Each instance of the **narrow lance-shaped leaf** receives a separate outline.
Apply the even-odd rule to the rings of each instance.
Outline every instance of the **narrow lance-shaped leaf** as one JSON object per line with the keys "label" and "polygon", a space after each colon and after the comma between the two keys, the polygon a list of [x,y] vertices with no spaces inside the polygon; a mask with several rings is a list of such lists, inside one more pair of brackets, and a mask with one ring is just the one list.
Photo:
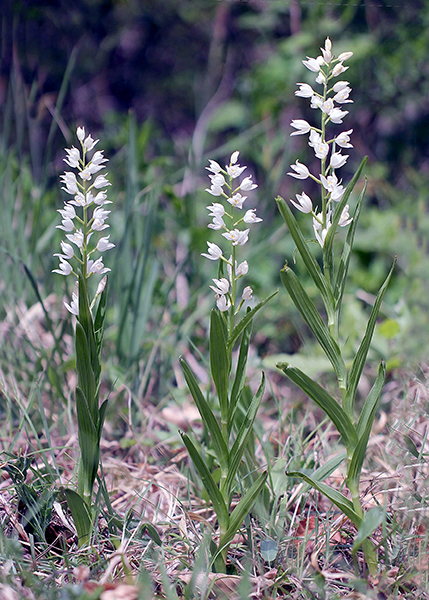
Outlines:
{"label": "narrow lance-shaped leaf", "polygon": [[360,194],[355,209],[352,222],[349,226],[349,228],[343,248],[337,271],[334,288],[335,308],[337,315],[337,322],[339,321],[339,317],[345,285],[347,278],[348,270],[353,246],[354,238],[367,186],[367,181],[365,178],[365,183],[361,193]]}
{"label": "narrow lance-shaped leaf", "polygon": [[225,489],[227,494],[229,495],[231,490],[243,456],[249,436],[253,429],[253,425],[260,405],[264,390],[265,382],[265,376],[263,373],[261,383],[249,406],[242,424],[230,452],[230,462],[228,472],[225,483]]}
{"label": "narrow lance-shaped leaf", "polygon": [[230,333],[228,338],[227,347],[229,351],[231,351],[236,341],[243,331],[252,320],[256,313],[272,299],[278,292],[278,290],[260,302],[254,307],[249,311],[246,314],[236,326],[233,329]]}
{"label": "narrow lance-shaped leaf", "polygon": [[355,428],[348,416],[335,399],[331,397],[325,389],[315,382],[300,370],[285,363],[279,363],[275,366],[280,369],[326,413],[333,423],[339,432],[341,436],[349,454],[352,452],[357,443],[357,436]]}
{"label": "narrow lance-shaped leaf", "polygon": [[228,449],[226,445],[216,418],[203,395],[193,374],[187,362],[180,356],[179,361],[183,371],[186,382],[205,426],[210,434],[215,452],[222,472],[226,473],[228,466]]}
{"label": "narrow lance-shaped leaf", "polygon": [[227,348],[227,336],[226,327],[218,310],[214,308],[211,313],[210,330],[210,360],[211,372],[218,396],[222,419],[226,421],[228,410],[229,375],[231,366],[230,361],[230,353]]}
{"label": "narrow lance-shaped leaf", "polygon": [[347,372],[338,344],[332,336],[322,319],[314,304],[305,291],[298,278],[295,274],[289,267],[285,266],[281,272],[281,279],[291,298],[316,338],[333,366],[339,382],[340,388],[345,389],[346,385]]}
{"label": "narrow lance-shaped leaf", "polygon": [[360,516],[355,512],[352,502],[336,490],[324,483],[314,479],[310,476],[299,471],[286,472],[289,477],[297,477],[302,479],[305,481],[318,491],[324,495],[348,517],[356,527],[359,527],[362,520]]}
{"label": "narrow lance-shaped leaf", "polygon": [[244,330],[241,341],[240,348],[235,377],[231,392],[228,416],[228,435],[230,434],[232,426],[234,422],[234,416],[237,405],[239,401],[245,384],[247,359],[252,329],[252,322],[251,320]]}
{"label": "narrow lance-shaped leaf", "polygon": [[384,385],[385,377],[385,363],[382,362],[379,368],[377,378],[365,402],[357,427],[357,433],[359,438],[358,443],[355,449],[347,471],[347,477],[348,485],[356,488],[358,485],[363,464],[366,454],[367,447],[379,399]]}
{"label": "narrow lance-shaped leaf", "polygon": [[326,266],[327,270],[332,273],[333,269],[332,258],[333,254],[332,249],[335,235],[341,215],[357,182],[368,159],[368,157],[364,157],[356,172],[347,186],[341,199],[337,205],[332,220],[332,224],[328,231],[324,244],[324,255],[328,262]]}
{"label": "narrow lance-shaped leaf", "polygon": [[226,531],[229,523],[229,516],[227,507],[221,494],[208,468],[194,444],[188,435],[182,432],[180,432],[182,438],[190,456],[196,468],[209,497],[217,516],[221,530]]}
{"label": "narrow lance-shaped leaf", "polygon": [[258,478],[241,499],[233,511],[230,516],[228,529],[226,531],[220,538],[219,545],[219,551],[221,551],[230,544],[235,535],[252,508],[266,481],[267,474],[266,472],[261,474]]}
{"label": "narrow lance-shaped leaf", "polygon": [[311,252],[305,239],[292,212],[284,199],[279,196],[276,200],[279,210],[286,223],[307,269],[320,292],[328,317],[328,323],[334,323],[334,298],[330,287],[321,270],[319,265]]}
{"label": "narrow lance-shaped leaf", "polygon": [[354,410],[354,402],[357,388],[366,360],[372,339],[377,319],[383,298],[391,278],[396,262],[396,258],[389,273],[379,291],[377,296],[368,321],[365,333],[352,364],[347,381],[347,389],[344,401],[344,408],[349,415],[352,415]]}

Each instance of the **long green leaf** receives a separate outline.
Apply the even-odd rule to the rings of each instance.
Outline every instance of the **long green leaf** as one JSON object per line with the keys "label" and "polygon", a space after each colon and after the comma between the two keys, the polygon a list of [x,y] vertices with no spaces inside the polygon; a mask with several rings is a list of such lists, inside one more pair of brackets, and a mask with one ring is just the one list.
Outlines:
{"label": "long green leaf", "polygon": [[264,390],[265,384],[265,376],[263,372],[261,383],[249,406],[239,431],[230,452],[230,462],[224,488],[226,492],[225,492],[229,497],[237,473],[250,435],[253,429],[253,425],[260,405]]}
{"label": "long green leaf", "polygon": [[94,320],[94,331],[98,354],[100,356],[102,340],[103,340],[104,326],[105,317],[106,313],[106,308],[108,289],[108,279],[106,279],[106,283],[104,288],[99,298],[96,314]]}
{"label": "long green leaf", "polygon": [[183,371],[186,382],[205,426],[210,434],[215,452],[222,472],[227,473],[229,452],[226,445],[216,418],[203,395],[193,374],[187,362],[180,356],[179,361]]}
{"label": "long green leaf", "polygon": [[95,422],[98,407],[96,400],[96,394],[97,390],[96,379],[92,366],[90,349],[89,348],[88,339],[84,330],[79,321],[76,322],[75,337],[76,363],[76,368],[78,376],[78,384],[82,391],[88,403],[88,405],[92,418]]}
{"label": "long green leaf", "polygon": [[99,356],[94,331],[94,325],[92,315],[89,306],[89,301],[87,288],[87,284],[80,272],[79,274],[78,300],[79,312],[77,320],[85,333],[87,348],[87,352],[90,358],[90,365],[93,371],[95,378],[97,388],[98,387],[101,368],[100,365]]}
{"label": "long green leaf", "polygon": [[312,477],[300,471],[294,471],[285,473],[291,477],[297,477],[303,479],[315,489],[324,495],[348,517],[356,527],[359,527],[362,520],[360,516],[355,511],[352,502],[336,490],[324,483],[316,480]]}
{"label": "long green leaf", "polygon": [[233,328],[232,332],[230,332],[228,340],[227,345],[228,350],[231,351],[236,341],[240,335],[247,326],[252,320],[256,313],[272,299],[278,292],[278,290],[260,302],[254,307],[249,311],[246,314],[237,325]]}
{"label": "long green leaf", "polygon": [[91,501],[93,486],[98,468],[100,452],[99,447],[99,438],[97,430],[97,421],[94,419],[83,391],[78,386],[76,389],[76,402],[78,429],[78,439],[81,452],[81,457],[78,476],[78,489],[79,493],[89,505]]}
{"label": "long green leaf", "polygon": [[220,551],[229,545],[240,527],[252,508],[252,507],[264,485],[267,477],[267,472],[261,474],[251,487],[249,489],[234,509],[230,516],[228,530],[220,537],[219,546]]}
{"label": "long green leaf", "polygon": [[280,369],[326,413],[338,430],[349,453],[353,450],[358,441],[355,427],[348,416],[336,400],[329,395],[327,391],[300,370],[285,363],[279,363],[275,366]]}
{"label": "long green leaf", "polygon": [[89,541],[89,537],[92,527],[92,521],[90,512],[88,507],[79,494],[69,488],[64,490],[68,507],[71,513],[78,537],[78,545],[80,547]]}
{"label": "long green leaf", "polygon": [[192,441],[187,434],[180,432],[182,438],[190,456],[201,478],[203,484],[209,496],[218,519],[220,528],[224,531],[228,528],[229,522],[229,516],[227,507],[221,494],[207,466]]}
{"label": "long green leaf", "polygon": [[360,192],[353,216],[353,220],[349,227],[349,228],[343,248],[337,271],[334,288],[335,308],[337,315],[337,323],[340,315],[342,302],[349,266],[353,245],[356,230],[367,186],[367,181],[365,178],[365,183],[361,193]]}
{"label": "long green leaf", "polygon": [[289,267],[285,266],[281,272],[281,279],[291,298],[316,338],[333,366],[339,382],[340,388],[345,389],[346,385],[347,373],[346,369],[338,344],[332,336],[322,319],[314,304],[307,294],[296,275]]}
{"label": "long green leaf", "polygon": [[379,291],[377,296],[368,321],[365,333],[352,364],[349,373],[347,384],[347,389],[344,401],[344,408],[349,415],[353,414],[355,397],[357,388],[366,360],[372,339],[377,319],[383,298],[391,278],[396,262],[396,257],[391,269]]}
{"label": "long green leaf", "polygon": [[[315,481],[323,481],[332,474],[347,457],[346,451],[344,451],[330,459],[310,475]],[[305,493],[311,485],[305,484],[303,488],[301,493]],[[302,470],[302,472],[306,472],[306,470]]]}
{"label": "long green leaf", "polygon": [[383,521],[385,517],[385,510],[380,506],[376,506],[371,509],[365,513],[359,528],[353,544],[352,553],[355,554],[359,548],[364,542],[379,526]]}
{"label": "long green leaf", "polygon": [[332,260],[333,254],[332,249],[335,235],[341,215],[357,182],[368,159],[368,157],[364,157],[359,166],[345,190],[341,200],[337,205],[332,220],[332,224],[328,231],[324,244],[324,255],[327,260],[326,268],[329,272],[333,273],[333,267]]}
{"label": "long green leaf", "polygon": [[221,315],[217,309],[213,309],[211,313],[210,330],[210,364],[212,377],[215,385],[221,410],[222,420],[227,418],[228,408],[229,377],[231,366],[231,361],[230,352],[227,348],[227,335],[226,328]]}
{"label": "long green leaf", "polygon": [[329,323],[333,323],[334,313],[334,300],[332,291],[317,262],[313,255],[310,251],[307,243],[292,212],[284,199],[279,196],[276,200],[279,210],[285,221],[306,267],[310,274],[315,284],[319,290],[327,312]]}
{"label": "long green leaf", "polygon": [[230,434],[232,426],[234,422],[234,416],[237,405],[241,397],[242,391],[245,385],[247,360],[251,334],[252,330],[252,322],[251,320],[244,330],[241,341],[240,348],[235,377],[231,392],[228,416],[228,434]]}
{"label": "long green leaf", "polygon": [[347,478],[348,482],[357,487],[366,453],[368,443],[378,403],[384,384],[386,371],[384,362],[381,362],[376,380],[369,394],[368,395],[361,413],[357,427],[357,432],[359,440],[354,452],[347,471]]}

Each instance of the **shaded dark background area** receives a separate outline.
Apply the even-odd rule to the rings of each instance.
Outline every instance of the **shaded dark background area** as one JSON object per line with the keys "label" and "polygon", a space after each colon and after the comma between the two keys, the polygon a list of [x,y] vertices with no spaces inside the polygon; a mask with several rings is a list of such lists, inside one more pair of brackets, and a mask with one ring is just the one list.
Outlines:
{"label": "shaded dark background area", "polygon": [[[350,48],[356,53],[349,78],[353,87],[358,87],[353,113],[355,141],[362,153],[392,165],[392,174],[402,162],[426,169],[429,80],[429,5],[423,0],[377,2],[371,1],[321,3],[295,0],[235,2],[212,0],[92,0],[58,1],[4,0],[1,4],[1,30],[0,106],[5,106],[7,95],[23,91],[25,100],[14,97],[14,111],[25,110],[32,122],[32,143],[44,144],[53,117],[69,126],[82,122],[91,130],[102,128],[109,114],[133,110],[139,123],[151,118],[158,124],[160,135],[173,140],[190,139],[203,112],[206,119],[215,115],[216,109],[229,102],[224,111],[224,129],[218,124],[216,133],[223,136],[243,130],[268,117],[288,135],[288,109],[294,101],[295,77],[304,78],[299,59],[303,53],[315,54],[327,34],[342,48]],[[11,129],[10,136],[25,145],[25,133]],[[62,93],[61,110],[55,115],[57,103]]]}

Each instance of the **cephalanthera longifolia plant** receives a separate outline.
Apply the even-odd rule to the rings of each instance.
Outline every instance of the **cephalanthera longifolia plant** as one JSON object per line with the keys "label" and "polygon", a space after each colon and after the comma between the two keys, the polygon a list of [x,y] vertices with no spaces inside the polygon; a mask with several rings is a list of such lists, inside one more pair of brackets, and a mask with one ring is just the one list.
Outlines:
{"label": "cephalanthera longifolia plant", "polygon": [[[365,364],[381,303],[393,271],[393,266],[375,300],[360,346],[348,370],[342,355],[339,328],[342,302],[354,237],[366,187],[359,195],[354,213],[350,217],[348,200],[366,162],[365,158],[347,187],[343,187],[337,176],[337,170],[344,165],[348,158],[341,150],[353,147],[350,141],[351,130],[338,132],[338,127],[349,112],[341,109],[345,103],[351,103],[349,83],[337,78],[349,68],[343,63],[352,57],[352,52],[346,52],[334,57],[331,41],[327,38],[320,57],[306,59],[303,64],[316,75],[316,82],[322,89],[318,93],[309,84],[299,83],[296,95],[310,99],[312,108],[316,109],[321,121],[316,127],[303,120],[295,120],[290,124],[297,130],[290,135],[309,134],[309,143],[320,162],[320,173],[314,174],[303,164],[297,161],[289,175],[302,180],[310,178],[320,186],[321,198],[319,208],[315,208],[310,197],[304,192],[291,201],[295,208],[312,216],[312,222],[316,243],[322,250],[322,268],[313,255],[311,248],[287,203],[281,197],[277,198],[278,207],[294,240],[300,256],[319,291],[324,307],[324,320],[291,268],[286,265],[281,273],[282,281],[290,296],[331,363],[338,381],[340,401],[329,394],[326,390],[300,370],[285,363],[276,365],[311,398],[328,416],[339,432],[346,449],[347,460],[346,483],[351,499],[321,481],[321,477],[302,472],[289,472],[288,475],[301,478],[325,495],[360,529],[355,542],[355,552],[362,543],[370,574],[376,574],[378,566],[375,548],[369,537],[380,522],[383,513],[374,509],[365,513],[360,500],[359,487],[361,471],[376,410],[385,379],[385,366],[383,362],[379,366],[377,378],[365,401],[359,417],[355,417],[355,399],[359,381]],[[339,260],[334,260],[334,240],[338,227],[349,227]],[[326,474],[330,471],[328,465],[319,472]]]}
{"label": "cephalanthera longifolia plant", "polygon": [[[212,261],[219,261],[218,279],[213,279],[214,285],[210,286],[215,293],[216,307],[211,311],[209,345],[209,361],[218,403],[217,409],[212,410],[186,361],[180,357],[181,364],[187,384],[206,428],[209,432],[220,475],[216,477],[209,469],[205,459],[192,439],[185,433],[181,434],[186,447],[203,483],[218,519],[219,539],[217,545],[213,542],[211,550],[214,567],[218,572],[224,572],[228,548],[233,538],[251,509],[266,479],[266,473],[262,473],[248,489],[232,511],[231,506],[234,492],[237,485],[237,476],[247,444],[252,433],[254,422],[264,390],[264,375],[258,389],[246,411],[244,419],[237,419],[237,410],[245,383],[247,361],[253,317],[273,296],[267,298],[245,312],[243,305],[248,304],[252,297],[252,289],[248,285],[239,293],[240,280],[248,273],[248,261],[238,262],[238,249],[248,242],[250,228],[244,227],[263,221],[256,216],[256,209],[242,210],[247,197],[241,193],[253,190],[257,187],[250,176],[237,183],[238,179],[246,168],[237,164],[239,152],[235,151],[231,156],[229,164],[224,169],[212,159],[208,168],[211,185],[206,191],[216,197],[225,200],[226,204],[215,202],[208,209],[213,221],[207,226],[211,229],[222,231],[222,237],[230,243],[229,257],[216,243],[207,242],[209,250],[201,255]],[[241,336],[241,341],[235,373],[232,372],[232,354],[234,346]]]}
{"label": "cephalanthera longifolia plant", "polygon": [[83,127],[78,127],[77,135],[81,148],[66,149],[67,155],[64,162],[78,172],[65,172],[61,177],[64,191],[72,197],[59,212],[63,221],[57,227],[65,232],[66,241],[61,242],[61,253],[55,254],[60,260],[59,268],[53,271],[64,276],[73,275],[76,279],[77,290],[73,292],[70,304],[64,303],[68,311],[76,317],[75,332],[75,344],[77,379],[76,400],[79,445],[81,454],[78,471],[78,492],[66,490],[67,500],[73,516],[81,543],[87,540],[95,517],[92,505],[93,490],[100,459],[100,440],[107,403],[106,399],[99,407],[99,393],[101,369],[100,357],[104,326],[107,291],[107,275],[99,282],[92,300],[90,285],[95,276],[104,274],[111,270],[104,266],[101,253],[114,247],[107,237],[96,237],[110,226],[105,222],[110,212],[104,208],[109,202],[105,190],[110,184],[103,174],[97,175],[107,161],[101,150],[91,153],[98,141],[86,135]]}

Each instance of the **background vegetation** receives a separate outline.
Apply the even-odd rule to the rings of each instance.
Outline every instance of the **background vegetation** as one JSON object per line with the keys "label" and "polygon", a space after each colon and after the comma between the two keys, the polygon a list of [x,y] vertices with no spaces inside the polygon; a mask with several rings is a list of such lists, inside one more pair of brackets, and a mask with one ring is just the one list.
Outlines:
{"label": "background vegetation", "polygon": [[[70,145],[76,126],[84,125],[100,142],[110,160],[111,238],[118,246],[107,259],[111,268],[106,361],[106,392],[114,395],[106,421],[107,437],[126,447],[173,439],[174,453],[180,448],[176,424],[165,424],[142,442],[143,427],[173,401],[184,404],[187,397],[177,360],[181,352],[189,359],[206,349],[208,318],[213,299],[208,284],[213,275],[199,255],[206,250],[207,158],[224,162],[236,148],[260,185],[254,198],[265,226],[258,228],[248,252],[252,284],[259,299],[280,287],[279,270],[294,251],[293,243],[276,211],[274,198],[278,193],[286,199],[301,191],[300,183],[285,175],[297,157],[308,165],[309,150],[301,138],[290,138],[291,118],[311,118],[305,103],[294,96],[297,81],[307,82],[302,56],[316,56],[327,35],[332,39],[336,52],[354,51],[347,77],[353,90],[348,126],[353,128],[353,151],[342,173],[346,183],[364,155],[368,155],[368,193],[357,236],[344,315],[351,353],[360,338],[363,319],[394,258],[398,257],[397,267],[385,299],[373,349],[373,359],[385,358],[393,388],[405,368],[415,369],[426,361],[429,305],[428,216],[429,135],[429,1],[355,0],[330,3],[295,0],[237,2],[206,0],[91,0],[61,1],[4,0],[1,4],[0,93],[0,255],[0,361],[2,388],[0,400],[5,452],[16,456],[22,446],[21,431],[28,429],[35,440],[50,433],[62,439],[71,423],[72,360],[71,331],[62,303],[68,283],[51,274],[61,235],[55,228],[63,199],[58,177],[64,169],[63,148]],[[271,370],[279,355],[289,354],[307,370],[323,373],[324,365],[284,290],[257,319],[254,342],[254,365]],[[154,450],[151,461],[161,460]]]}

